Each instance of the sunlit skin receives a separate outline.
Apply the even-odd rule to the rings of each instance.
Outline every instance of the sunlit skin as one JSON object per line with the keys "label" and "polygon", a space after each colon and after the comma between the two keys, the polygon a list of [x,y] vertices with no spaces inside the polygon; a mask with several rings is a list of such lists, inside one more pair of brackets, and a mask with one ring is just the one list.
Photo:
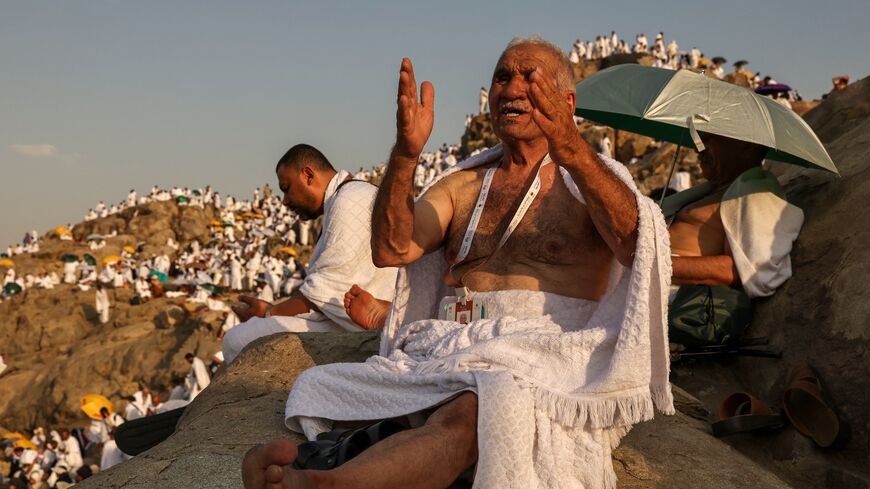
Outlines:
{"label": "sunlit skin", "polygon": [[[336,173],[335,171],[317,171],[309,166],[303,166],[298,170],[284,165],[276,171],[279,187],[283,194],[282,203],[299,215],[301,219],[306,220],[315,218],[323,214],[325,190],[327,186]],[[293,316],[317,310],[317,306],[296,290],[287,300],[272,306],[270,313],[274,316]],[[270,304],[253,296],[245,295],[240,295],[239,300],[244,304],[231,307],[242,323],[254,317],[265,317]]]}
{"label": "sunlit skin", "polygon": [[[506,51],[499,60],[490,90],[490,104],[495,132],[503,141],[504,157],[496,175],[469,258],[472,266],[492,253],[510,214],[546,153],[567,170],[584,195],[587,205],[580,204],[569,194],[554,164],[541,171],[542,190],[509,242],[494,258],[476,269],[461,270],[448,280],[461,280],[473,290],[504,290],[512,288],[552,291],[566,296],[596,299],[601,296],[613,258],[630,267],[636,239],[637,217],[636,197],[601,161],[581,138],[573,121],[574,99],[573,87],[557,89],[555,82],[556,55],[535,44],[523,44]],[[428,82],[417,85],[410,59],[402,60],[397,97],[397,138],[374,207],[372,222],[372,249],[375,266],[404,266],[441,247],[451,257],[457,233],[464,233],[470,210],[479,192],[483,170],[458,172],[438,183],[415,204],[413,182],[415,166],[431,132],[434,120],[434,87]],[[296,447],[287,440],[251,449],[242,465],[245,488],[334,487],[392,488],[396,487],[445,488],[477,461],[477,396],[466,392],[439,407],[422,426],[389,437],[337,469],[317,472],[293,470],[290,465],[296,456]]]}
{"label": "sunlit skin", "polygon": [[703,176],[718,190],[681,210],[670,227],[672,254],[679,255],[672,258],[673,274],[672,283],[676,285],[699,284],[733,286],[739,284],[739,278],[731,253],[720,216],[720,201],[728,185],[749,168],[760,165],[766,151],[763,147],[714,135],[704,135],[703,139],[706,149],[698,157]]}

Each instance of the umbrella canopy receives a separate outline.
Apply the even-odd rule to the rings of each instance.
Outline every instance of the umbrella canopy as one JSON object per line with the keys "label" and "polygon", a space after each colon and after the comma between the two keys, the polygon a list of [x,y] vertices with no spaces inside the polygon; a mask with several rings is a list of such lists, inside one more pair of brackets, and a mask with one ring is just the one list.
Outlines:
{"label": "umbrella canopy", "polygon": [[91,233],[93,234],[88,235],[86,239],[89,241],[97,240],[101,240],[104,239],[104,236],[100,234],[96,233]]}
{"label": "umbrella canopy", "polygon": [[111,401],[103,395],[97,394],[87,394],[81,398],[81,409],[89,418],[98,420],[102,419],[100,412],[101,408],[106,408],[111,414],[113,411],[113,407]]}
{"label": "umbrella canopy", "polygon": [[279,249],[280,252],[288,254],[294,257],[298,257],[298,255],[295,249],[291,247],[287,246],[286,246]]}
{"label": "umbrella canopy", "polygon": [[84,261],[88,264],[92,266],[96,266],[97,262],[96,258],[90,254],[84,254],[83,257]]}
{"label": "umbrella canopy", "polygon": [[2,435],[2,438],[4,442],[6,442],[23,439],[27,439],[26,435],[23,434],[19,432],[7,432]]}
{"label": "umbrella canopy", "polygon": [[12,296],[21,293],[23,289],[18,283],[14,282],[8,282],[4,287],[4,291],[8,296]]}
{"label": "umbrella canopy", "polygon": [[63,226],[57,226],[54,230],[54,231],[58,236],[71,234],[71,232],[67,227]]}
{"label": "umbrella canopy", "polygon": [[128,245],[123,247],[123,250],[131,254],[135,254],[137,251],[135,247]]}
{"label": "umbrella canopy", "polygon": [[123,259],[121,257],[116,255],[112,255],[112,256],[105,257],[102,261],[102,265],[106,265],[119,262]]}
{"label": "umbrella canopy", "polygon": [[195,196],[201,196],[202,194],[200,190],[193,190],[192,193]]}
{"label": "umbrella canopy", "polygon": [[207,290],[216,295],[222,295],[224,290],[220,287],[214,284],[210,283],[204,283],[206,284],[201,284],[200,287]]}
{"label": "umbrella canopy", "polygon": [[167,283],[169,280],[168,276],[164,273],[156,270],[152,270],[148,276],[150,280],[151,277],[155,277],[162,283]]}
{"label": "umbrella canopy", "polygon": [[785,84],[781,84],[769,84],[758,87],[754,92],[762,95],[766,95],[778,93],[786,93],[791,91],[792,89],[789,85]]}
{"label": "umbrella canopy", "polygon": [[749,61],[745,60],[739,60],[735,62],[734,61],[733,66],[737,67],[741,67],[749,64]]}
{"label": "umbrella canopy", "polygon": [[14,263],[11,259],[7,258],[3,258],[1,259],[0,260],[0,267],[13,268],[14,268],[15,264]]}
{"label": "umbrella canopy", "polygon": [[213,226],[220,226],[222,225],[221,221],[216,220],[212,220],[211,222],[210,220],[210,225]]}
{"label": "umbrella canopy", "polygon": [[61,261],[65,262],[65,263],[78,261],[79,257],[77,255],[73,254],[65,254],[61,257]]}
{"label": "umbrella canopy", "polygon": [[708,133],[761,145],[769,148],[766,158],[813,168],[818,168],[837,173],[837,169],[816,135],[801,117],[773,100],[756,94],[745,88],[686,70],[675,71],[625,63],[596,73],[579,83],[576,88],[577,115],[602,124],[697,149],[701,143],[698,133]]}
{"label": "umbrella canopy", "polygon": [[20,439],[12,443],[13,447],[20,448],[35,450],[38,448],[31,440],[27,439]]}
{"label": "umbrella canopy", "polygon": [[714,63],[721,64],[723,64],[727,62],[727,61],[724,57],[718,56],[714,57],[713,57],[711,61]]}
{"label": "umbrella canopy", "polygon": [[177,197],[177,203],[189,203],[190,199],[187,197],[183,195],[181,195]]}

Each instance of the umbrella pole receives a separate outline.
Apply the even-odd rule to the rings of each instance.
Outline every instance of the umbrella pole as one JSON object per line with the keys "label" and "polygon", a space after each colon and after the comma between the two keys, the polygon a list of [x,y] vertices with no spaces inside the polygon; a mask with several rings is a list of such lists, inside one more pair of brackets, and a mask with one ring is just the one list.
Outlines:
{"label": "umbrella pole", "polygon": [[660,208],[666,195],[666,192],[668,188],[674,172],[682,145],[680,143],[676,149],[672,164],[669,172],[667,180],[663,189],[658,203]]}

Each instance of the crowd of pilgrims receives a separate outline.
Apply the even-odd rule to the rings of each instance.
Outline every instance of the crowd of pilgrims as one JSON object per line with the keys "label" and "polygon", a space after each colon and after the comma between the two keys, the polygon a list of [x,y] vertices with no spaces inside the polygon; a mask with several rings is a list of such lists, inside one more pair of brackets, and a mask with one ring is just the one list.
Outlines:
{"label": "crowd of pilgrims", "polygon": [[[128,399],[123,416],[104,407],[100,409],[99,419],[92,419],[87,427],[82,426],[47,431],[42,427],[35,428],[29,438],[22,432],[5,433],[0,441],[4,449],[4,456],[9,466],[8,473],[0,474],[0,488],[33,489],[64,489],[128,459],[133,458],[118,449],[114,436],[116,429],[126,422],[186,406],[207,384],[211,374],[216,370],[218,363],[213,361],[209,368],[203,362],[189,353],[185,356],[191,364],[191,372],[186,379],[173,379],[163,396],[143,385]],[[85,463],[96,460],[100,463]]]}
{"label": "crowd of pilgrims", "polygon": [[[724,66],[727,60],[718,56],[709,59],[694,45],[690,51],[681,50],[675,39],[666,42],[664,33],[659,31],[651,44],[645,33],[637,34],[632,44],[620,38],[614,30],[608,35],[599,35],[592,41],[576,40],[569,52],[570,61],[576,64],[583,60],[589,61],[602,59],[615,54],[649,53],[655,60],[652,66],[674,70],[683,69],[704,70],[717,79],[730,81],[754,90],[767,86],[776,86],[781,85],[771,77],[748,71],[744,68],[750,63],[742,59],[733,63],[734,71],[727,75]],[[800,94],[790,89],[765,94],[790,108],[790,101],[800,100]]]}
{"label": "crowd of pilgrims", "polygon": [[[62,269],[41,274],[17,275],[14,266],[6,269],[0,301],[14,301],[21,292],[30,289],[51,289],[66,283],[75,291],[95,294],[95,305],[101,324],[111,321],[111,304],[106,291],[113,288],[132,288],[135,293],[131,301],[134,306],[162,296],[201,303],[210,310],[226,313],[220,335],[240,322],[226,302],[224,291],[251,291],[263,300],[272,301],[291,294],[304,280],[306,263],[300,263],[297,251],[315,244],[319,223],[302,220],[286,207],[268,185],[255,190],[251,200],[224,198],[210,187],[195,189],[176,187],[168,190],[155,187],[146,195],[139,195],[132,189],[123,202],[108,206],[101,201],[85,215],[85,222],[108,217],[150,202],[172,202],[180,206],[213,207],[220,217],[211,223],[211,238],[206,244],[195,240],[180,244],[169,237],[165,243],[170,252],[144,256],[137,248],[126,246],[113,260],[100,262],[73,255],[63,261]],[[53,430],[47,434],[43,428],[36,428],[28,441],[15,437],[0,440],[11,469],[0,487],[63,488],[130,458],[115,446],[113,431],[124,422],[172,409],[190,401],[208,384],[211,374],[223,360],[218,351],[208,365],[190,353],[185,357],[192,366],[187,377],[172,378],[168,387],[153,391],[144,385],[127,400],[123,414],[105,410],[102,420],[92,420],[90,426]],[[419,191],[441,172],[455,166],[459,157],[459,145],[445,145],[435,151],[422,153],[414,181]],[[31,230],[20,243],[8,246],[2,258],[37,252],[44,237]],[[369,170],[361,169],[352,177],[379,184],[384,172],[382,164]],[[117,234],[87,236],[89,250],[95,251],[104,248]],[[74,226],[68,225],[53,231],[60,240],[73,240]],[[277,254],[270,255],[267,245],[271,238],[279,239],[282,246]],[[89,465],[83,462],[88,453],[102,463]],[[6,367],[0,350],[0,376]],[[17,284],[13,290],[6,284]]]}

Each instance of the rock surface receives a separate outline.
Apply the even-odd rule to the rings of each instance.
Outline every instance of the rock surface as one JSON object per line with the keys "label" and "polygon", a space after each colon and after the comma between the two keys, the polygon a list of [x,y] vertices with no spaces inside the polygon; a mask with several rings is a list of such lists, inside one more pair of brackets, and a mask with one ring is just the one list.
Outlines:
{"label": "rock surface", "polygon": [[[361,361],[378,350],[377,334],[370,333],[326,333],[322,334],[281,334],[261,339],[247,348],[233,364],[190,405],[173,436],[147,452],[81,483],[80,488],[200,487],[231,488],[241,487],[240,465],[245,452],[254,445],[279,438],[301,439],[282,426],[286,395],[299,373],[313,365],[345,361]],[[704,423],[685,414],[679,413],[672,417],[659,416],[653,421],[639,425],[624,440],[621,447],[614,453],[614,467],[618,475],[620,488],[716,488],[753,487],[759,489],[790,487],[751,460],[710,435]],[[699,402],[677,389],[678,404],[685,411],[696,414]]]}

